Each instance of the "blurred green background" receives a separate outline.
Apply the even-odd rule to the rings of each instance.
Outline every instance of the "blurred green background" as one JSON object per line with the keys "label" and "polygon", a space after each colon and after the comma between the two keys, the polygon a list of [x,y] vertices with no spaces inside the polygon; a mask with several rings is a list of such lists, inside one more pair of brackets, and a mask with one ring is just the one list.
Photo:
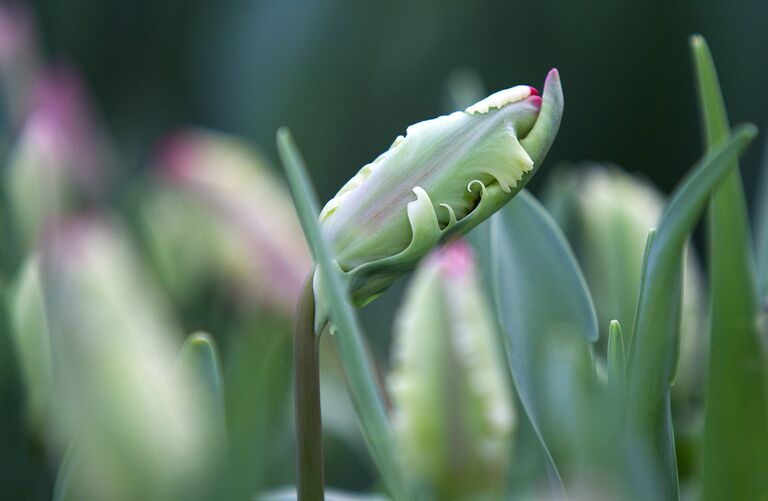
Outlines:
{"label": "blurred green background", "polygon": [[[691,34],[701,32],[712,46],[732,123],[751,121],[759,126],[762,134],[741,161],[748,199],[752,199],[768,121],[768,38],[768,3],[760,0],[706,1],[687,0],[655,1],[445,1],[231,0],[223,2],[199,0],[143,0],[118,2],[98,0],[38,0],[34,6],[43,30],[41,36],[50,60],[70,63],[80,69],[117,145],[126,179],[147,166],[164,134],[188,123],[237,134],[261,149],[276,167],[275,129],[290,125],[306,158],[320,199],[328,200],[349,177],[383,151],[410,124],[448,112],[446,81],[458,69],[474,69],[489,92],[524,83],[540,88],[550,67],[561,70],[567,105],[561,131],[546,164],[529,186],[537,195],[554,166],[562,162],[610,162],[646,177],[668,193],[702,152],[688,39]],[[400,294],[391,294],[365,311],[375,340],[389,333],[389,325],[378,320],[388,317]]]}
{"label": "blurred green background", "polygon": [[[116,148],[120,179],[111,195],[116,205],[132,205],[142,172],[150,167],[166,135],[191,124],[236,134],[256,146],[277,166],[274,138],[278,126],[289,125],[306,157],[320,200],[328,199],[355,171],[385,150],[408,125],[449,111],[446,83],[454,72],[467,67],[476,72],[489,92],[520,83],[540,87],[549,68],[560,68],[567,105],[561,131],[545,167],[530,185],[538,193],[557,163],[591,161],[615,163],[669,191],[702,152],[688,42],[690,33],[703,33],[713,50],[732,123],[751,121],[764,130],[768,124],[768,29],[768,3],[760,0],[639,2],[619,1],[392,1],[388,2],[321,0],[222,1],[186,0],[39,0],[27,3],[35,14],[46,63],[62,63],[78,70]],[[236,318],[226,301],[212,302],[220,291],[215,287],[201,287],[202,294],[177,311],[187,331],[205,327],[217,336],[272,328],[261,318]],[[327,442],[327,455],[345,458],[342,467],[328,467],[329,484],[352,489],[369,489],[374,480],[364,451],[353,450],[338,437]],[[386,364],[391,316],[403,284],[363,311],[363,320],[382,364]],[[272,445],[284,455],[249,458],[271,464],[280,474],[265,470],[271,485],[291,484],[292,453],[277,436]],[[258,343],[244,348],[233,343],[230,350],[243,353],[229,376],[251,392],[252,353],[271,353]],[[748,197],[752,199],[765,138],[765,132],[741,161]],[[265,378],[260,384],[274,393],[279,411],[287,400],[288,364],[273,356],[282,387]],[[44,499],[52,488],[53,468],[30,485]],[[8,448],[3,458],[23,469],[29,460]],[[40,463],[44,454],[38,442],[19,448]],[[290,418],[275,411],[276,417],[263,417],[262,434],[272,430],[264,424],[274,418],[290,429]],[[349,408],[338,406],[345,429],[354,429]],[[242,412],[244,422],[256,422],[249,409]],[[288,360],[287,343],[276,348]],[[12,436],[13,426],[1,426]]]}
{"label": "blurred green background", "polygon": [[[768,44],[768,3],[759,0],[707,1],[683,0],[637,2],[625,1],[430,1],[180,0],[40,0],[33,3],[42,25],[45,48],[52,60],[64,60],[80,68],[131,170],[140,169],[161,134],[179,124],[195,123],[243,135],[275,159],[274,134],[278,125],[291,125],[312,169],[321,200],[331,196],[344,180],[386,148],[411,123],[445,112],[445,78],[458,67],[475,68],[490,92],[523,82],[540,87],[547,70],[554,66],[561,70],[567,101],[562,131],[548,162],[587,160],[611,161],[644,174],[668,191],[699,155],[700,148],[687,36],[700,31],[713,48],[732,121],[752,121],[762,128],[768,121]],[[747,186],[751,187],[761,150],[752,147],[743,162]],[[534,191],[548,172],[545,168],[535,181]]]}

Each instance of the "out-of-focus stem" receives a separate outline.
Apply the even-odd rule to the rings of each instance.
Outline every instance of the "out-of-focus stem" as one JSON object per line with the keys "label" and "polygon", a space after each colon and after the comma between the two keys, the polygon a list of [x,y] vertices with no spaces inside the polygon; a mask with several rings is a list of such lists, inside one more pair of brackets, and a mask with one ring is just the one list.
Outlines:
{"label": "out-of-focus stem", "polygon": [[313,273],[308,277],[298,304],[294,328],[295,411],[295,421],[297,441],[297,474],[298,498],[303,501],[323,500],[324,496],[324,477],[322,439],[322,427],[319,374],[319,339],[314,330],[314,294],[312,284]]}

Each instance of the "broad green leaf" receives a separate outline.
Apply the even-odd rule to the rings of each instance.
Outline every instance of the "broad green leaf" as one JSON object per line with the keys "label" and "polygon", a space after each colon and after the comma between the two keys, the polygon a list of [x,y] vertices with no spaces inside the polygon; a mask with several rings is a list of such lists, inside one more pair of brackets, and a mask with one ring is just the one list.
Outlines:
{"label": "broad green leaf", "polygon": [[490,270],[490,265],[492,257],[491,244],[491,230],[492,222],[489,220],[482,223],[467,235],[466,239],[470,244],[474,251],[478,265],[478,272],[481,278],[481,282],[484,287],[488,298],[493,297]]}
{"label": "broad green leaf", "polygon": [[[712,194],[708,223],[711,309],[711,334],[705,411],[703,477],[703,500],[738,499],[756,499],[768,492],[768,475],[755,473],[768,471],[768,395],[762,354],[757,326],[758,302],[747,207],[737,163],[734,157],[728,175]],[[691,42],[699,93],[699,104],[706,147],[711,148],[725,140],[729,132],[729,124],[713,60],[705,40],[700,36],[693,36]]]}
{"label": "broad green leaf", "polygon": [[[550,453],[542,439],[539,429],[533,422],[520,398],[516,395],[517,402],[515,408],[524,410],[520,414],[514,450],[514,460],[509,473],[508,488],[511,494],[521,494],[537,488],[537,483],[543,478],[547,478],[549,489],[557,493],[561,493],[563,488],[562,480]],[[478,226],[469,233],[466,238],[474,249],[478,266],[478,272],[488,298],[495,298],[492,276],[492,263],[493,259],[491,233],[493,217]],[[497,309],[494,304],[494,311],[498,320]],[[509,373],[510,382],[513,374]]]}
{"label": "broad green leaf", "polygon": [[323,295],[327,300],[331,320],[336,329],[336,340],[340,359],[344,369],[352,398],[364,435],[373,457],[392,496],[397,499],[411,498],[396,460],[391,429],[387,416],[383,395],[376,379],[375,372],[366,349],[363,333],[340,276],[329,245],[322,236],[318,222],[319,206],[311,185],[304,162],[288,129],[279,129],[277,136],[278,148],[291,189],[299,218],[311,249],[319,268],[318,272],[323,274]]}
{"label": "broad green leaf", "polygon": [[712,150],[699,161],[670,199],[648,251],[628,362],[628,400],[627,415],[629,430],[635,440],[649,448],[648,453],[654,459],[664,499],[677,499],[679,495],[669,401],[669,389],[674,376],[679,343],[683,251],[688,237],[702,213],[710,193],[731,171],[734,161],[756,134],[755,126],[738,127],[729,140]]}
{"label": "broad green leaf", "polygon": [[508,359],[517,391],[523,407],[548,453],[559,469],[575,451],[560,443],[560,426],[567,417],[552,409],[544,398],[546,382],[537,376],[547,369],[553,344],[545,340],[566,338],[577,359],[592,367],[590,342],[597,339],[598,329],[594,308],[582,275],[567,243],[549,215],[531,195],[524,190],[509,202],[491,221],[493,290],[500,323],[504,333]]}

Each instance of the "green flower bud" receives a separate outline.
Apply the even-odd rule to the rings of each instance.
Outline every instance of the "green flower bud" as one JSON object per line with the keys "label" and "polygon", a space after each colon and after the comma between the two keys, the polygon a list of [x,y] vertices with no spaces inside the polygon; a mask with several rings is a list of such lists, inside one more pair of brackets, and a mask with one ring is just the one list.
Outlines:
{"label": "green flower bud", "polygon": [[83,216],[60,225],[44,237],[41,248],[40,274],[48,326],[53,373],[50,403],[50,427],[52,443],[62,451],[68,446],[76,451],[71,478],[72,499],[189,499],[188,492],[209,482],[218,454],[207,412],[199,406],[204,402],[198,395],[201,385],[198,380],[175,373],[180,340],[166,304],[144,272],[123,232],[107,220]]}
{"label": "green flower bud", "polygon": [[396,324],[393,369],[389,379],[393,402],[393,426],[406,469],[437,499],[452,499],[483,496],[498,498],[503,484],[503,474],[510,454],[516,418],[498,334],[492,314],[481,292],[468,244],[456,240],[432,254],[419,268],[406,296]]}
{"label": "green flower bud", "polygon": [[36,248],[41,232],[54,225],[78,207],[99,199],[104,195],[106,184],[106,165],[110,164],[111,152],[105,137],[90,109],[85,91],[77,75],[69,70],[64,69],[41,74],[35,80],[35,96],[8,161],[8,168],[5,174],[8,193],[9,208],[14,220],[15,234],[20,240],[22,250],[27,251]]}
{"label": "green flower bud", "polygon": [[418,123],[409,127],[405,136],[399,136],[388,150],[371,163],[363,167],[326,205],[320,215],[321,228],[335,251],[338,264],[348,282],[353,303],[363,305],[384,291],[394,280],[414,267],[421,257],[440,242],[453,235],[466,233],[501,207],[524,186],[542,162],[557,133],[562,112],[562,92],[557,71],[552,69],[547,79],[542,97],[530,86],[517,86],[495,93],[461,112]]}
{"label": "green flower bud", "polygon": [[155,253],[159,259],[165,280],[179,297],[194,291],[210,279],[218,279],[234,288],[240,301],[249,308],[260,306],[282,314],[293,314],[304,281],[312,266],[310,254],[288,192],[259,154],[238,138],[202,129],[186,129],[174,133],[164,141],[155,160],[164,181],[157,186],[149,207],[144,207],[144,217]]}

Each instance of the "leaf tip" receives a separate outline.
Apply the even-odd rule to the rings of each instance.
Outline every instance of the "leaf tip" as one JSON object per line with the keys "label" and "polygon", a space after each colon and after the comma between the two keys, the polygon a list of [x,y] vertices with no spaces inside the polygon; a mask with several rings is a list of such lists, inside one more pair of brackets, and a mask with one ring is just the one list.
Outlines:
{"label": "leaf tip", "polygon": [[290,140],[291,136],[290,129],[286,126],[282,126],[277,129],[276,135],[278,142],[289,140]]}
{"label": "leaf tip", "polygon": [[708,49],[708,46],[705,39],[702,34],[697,33],[693,33],[689,38],[689,42],[691,47],[695,50]]}
{"label": "leaf tip", "polygon": [[214,346],[214,341],[210,334],[201,331],[191,334],[187,340],[187,343],[191,346],[197,348],[205,348]]}

